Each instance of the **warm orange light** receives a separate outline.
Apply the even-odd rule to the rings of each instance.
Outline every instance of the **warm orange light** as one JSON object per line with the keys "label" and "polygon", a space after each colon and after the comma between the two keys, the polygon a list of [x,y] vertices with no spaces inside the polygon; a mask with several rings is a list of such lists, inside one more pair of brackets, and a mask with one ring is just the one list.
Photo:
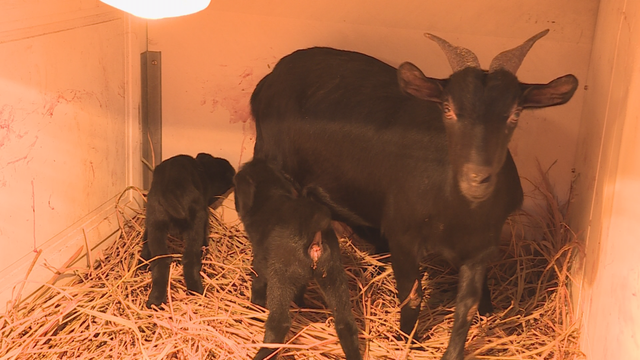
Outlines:
{"label": "warm orange light", "polygon": [[210,0],[101,0],[102,2],[138,17],[150,19],[158,19],[168,17],[176,17],[195,13],[204,9],[210,4]]}

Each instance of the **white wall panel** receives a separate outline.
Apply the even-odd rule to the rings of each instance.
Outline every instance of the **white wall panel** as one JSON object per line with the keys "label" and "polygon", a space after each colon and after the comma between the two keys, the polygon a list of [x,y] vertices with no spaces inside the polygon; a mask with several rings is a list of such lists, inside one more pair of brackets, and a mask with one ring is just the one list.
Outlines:
{"label": "white wall panel", "polygon": [[41,264],[46,262],[55,267],[63,263],[78,249],[84,247],[85,233],[92,244],[104,240],[116,230],[114,199],[135,178],[129,174],[134,167],[130,159],[133,149],[132,132],[137,132],[137,114],[129,109],[131,102],[138,103],[126,78],[132,73],[127,62],[128,43],[127,24],[123,14],[95,1],[0,1],[0,122],[0,277],[0,312],[16,287],[26,276],[28,267],[38,250],[44,250],[29,279],[25,294],[54,275]]}
{"label": "white wall panel", "polygon": [[588,88],[579,135],[579,144],[575,163],[579,176],[577,184],[578,191],[571,225],[581,230],[581,239],[585,241],[584,251],[579,258],[574,269],[578,310],[583,316],[581,342],[587,358],[595,360],[640,358],[640,235],[638,224],[640,217],[640,108],[640,7],[639,0],[601,0],[588,78]]}

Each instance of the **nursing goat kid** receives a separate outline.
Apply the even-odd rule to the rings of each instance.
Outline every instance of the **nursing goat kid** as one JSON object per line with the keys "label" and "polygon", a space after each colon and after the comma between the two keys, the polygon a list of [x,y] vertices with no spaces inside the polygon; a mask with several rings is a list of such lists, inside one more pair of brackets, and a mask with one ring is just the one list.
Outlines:
{"label": "nursing goat kid", "polygon": [[[286,179],[280,171],[261,160],[254,160],[245,164],[235,177],[236,207],[253,248],[253,266],[255,273],[253,277],[251,301],[268,309],[269,313],[265,326],[264,343],[283,343],[291,325],[289,310],[291,300],[300,304],[308,282],[313,279],[317,281],[334,316],[337,335],[348,360],[359,360],[358,330],[352,312],[346,277],[342,263],[338,240],[331,226],[331,215],[327,208],[307,198],[298,196],[293,184]],[[260,360],[274,353],[276,348],[261,348],[253,359]]]}
{"label": "nursing goat kid", "polygon": [[413,64],[406,62],[395,68],[365,54],[328,48],[312,48],[297,51],[281,59],[270,73],[259,82],[251,98],[251,106],[257,129],[254,157],[270,162],[331,209],[333,219],[345,222],[364,238],[374,235],[388,242],[401,308],[400,330],[408,335],[416,324],[422,298],[420,261],[425,251],[436,251],[459,268],[459,281],[452,334],[443,360],[463,360],[465,341],[472,318],[477,308],[483,313],[493,311],[486,281],[486,267],[496,252],[502,228],[508,216],[522,205],[523,195],[517,168],[507,147],[523,110],[564,104],[571,99],[579,83],[574,75],[565,75],[545,84],[527,84],[519,82],[515,74],[530,47],[549,31],[545,30],[513,49],[505,51],[493,59],[488,71],[481,69],[478,59],[470,50],[456,46],[434,35],[425,34],[442,48],[454,72],[447,80],[427,77]]}

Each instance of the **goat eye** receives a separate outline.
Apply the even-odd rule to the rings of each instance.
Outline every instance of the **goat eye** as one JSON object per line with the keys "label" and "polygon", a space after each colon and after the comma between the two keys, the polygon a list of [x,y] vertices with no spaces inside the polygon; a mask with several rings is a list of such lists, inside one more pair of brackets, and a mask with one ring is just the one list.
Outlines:
{"label": "goat eye", "polygon": [[449,103],[445,102],[442,106],[442,110],[444,115],[447,119],[455,119],[456,117]]}
{"label": "goat eye", "polygon": [[511,115],[508,120],[509,123],[515,125],[518,121],[520,117],[522,110],[523,109],[516,109]]}
{"label": "goat eye", "polygon": [[512,116],[513,118],[517,120],[520,116],[522,111],[523,110],[519,109],[515,111],[514,112]]}

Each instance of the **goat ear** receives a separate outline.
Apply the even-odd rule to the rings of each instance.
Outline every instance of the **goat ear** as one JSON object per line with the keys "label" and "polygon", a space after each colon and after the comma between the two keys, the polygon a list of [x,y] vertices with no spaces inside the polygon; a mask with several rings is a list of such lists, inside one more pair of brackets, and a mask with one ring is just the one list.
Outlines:
{"label": "goat ear", "polygon": [[241,216],[245,214],[252,206],[254,199],[255,185],[252,179],[248,176],[246,172],[239,171],[234,178],[234,190],[235,204],[236,210]]}
{"label": "goat ear", "polygon": [[571,99],[578,85],[578,79],[573,75],[569,74],[558,78],[546,84],[522,84],[523,92],[522,108],[539,108],[560,105],[564,104]]}
{"label": "goat ear", "polygon": [[404,62],[399,67],[397,73],[399,85],[401,90],[406,93],[427,101],[441,102],[442,92],[443,89],[442,84],[443,80],[440,80],[426,77],[421,70],[411,63],[409,62]]}

